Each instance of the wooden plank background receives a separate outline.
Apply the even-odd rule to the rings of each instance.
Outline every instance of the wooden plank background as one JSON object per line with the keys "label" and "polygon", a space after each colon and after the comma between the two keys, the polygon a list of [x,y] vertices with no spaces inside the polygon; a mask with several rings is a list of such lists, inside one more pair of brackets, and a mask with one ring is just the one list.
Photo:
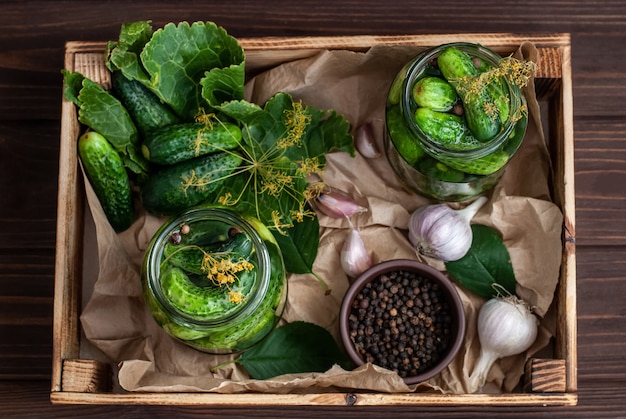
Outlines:
{"label": "wooden plank background", "polygon": [[[3,417],[70,417],[74,416],[175,417],[269,416],[274,417],[378,417],[382,416],[413,417],[431,412],[436,417],[615,417],[626,417],[626,364],[623,351],[626,344],[626,311],[622,296],[626,294],[626,79],[626,3],[620,0],[588,1],[482,1],[468,2],[448,0],[431,1],[276,1],[232,0],[227,2],[77,1],[17,1],[0,2],[0,141],[0,196],[3,200],[0,212],[0,396]],[[507,408],[503,407],[431,408],[368,408],[351,410],[328,407],[271,409],[229,408],[218,409],[162,407],[52,406],[49,402],[52,343],[52,306],[61,92],[64,45],[67,40],[103,41],[116,38],[122,21],[151,19],[156,28],[169,21],[211,20],[224,27],[235,37],[424,34],[494,32],[571,32],[574,105],[578,319],[579,334],[578,357],[579,406],[572,408]]]}

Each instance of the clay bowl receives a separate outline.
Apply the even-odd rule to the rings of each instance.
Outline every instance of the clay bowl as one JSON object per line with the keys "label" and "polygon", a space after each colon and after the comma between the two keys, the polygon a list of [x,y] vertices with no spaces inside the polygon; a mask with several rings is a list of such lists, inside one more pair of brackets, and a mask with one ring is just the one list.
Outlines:
{"label": "clay bowl", "polygon": [[462,303],[455,287],[447,277],[435,269],[418,261],[406,259],[399,259],[383,262],[373,266],[356,279],[345,294],[340,311],[340,332],[343,345],[348,355],[357,366],[368,362],[387,369],[397,371],[407,385],[426,381],[441,372],[456,356],[463,341],[465,330],[465,317]]}

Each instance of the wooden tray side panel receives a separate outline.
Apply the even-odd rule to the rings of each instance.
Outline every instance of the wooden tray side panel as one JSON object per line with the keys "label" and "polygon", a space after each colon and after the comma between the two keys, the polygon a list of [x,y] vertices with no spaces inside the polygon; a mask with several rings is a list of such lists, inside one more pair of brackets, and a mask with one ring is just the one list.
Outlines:
{"label": "wooden tray side panel", "polygon": [[[53,340],[52,391],[60,391],[62,384],[62,363],[64,359],[79,357],[79,329],[80,301],[82,278],[82,246],[84,219],[84,193],[82,180],[79,176],[76,143],[80,130],[74,104],[62,97],[62,120],[60,146],[60,158],[58,184],[55,271]],[[67,52],[65,58],[65,68],[71,71],[74,67],[74,53]]]}
{"label": "wooden tray side panel", "polygon": [[345,406],[349,408],[355,406],[515,406],[572,406],[577,404],[577,395],[565,393],[532,393],[495,395],[483,394],[474,394],[452,395],[410,393],[394,394],[372,393],[331,393],[309,394],[263,394],[247,393],[226,395],[222,394],[196,393],[141,393],[127,394],[60,392],[52,394],[52,402],[59,404],[90,404],[135,405],[212,406],[232,407],[249,406]]}
{"label": "wooden tray side panel", "polygon": [[416,51],[449,42],[470,42],[482,44],[503,55],[511,54],[519,47],[521,43],[528,40],[539,47],[547,48],[548,54],[547,59],[538,69],[537,78],[560,78],[561,65],[559,55],[550,53],[561,47],[569,44],[569,34],[524,35],[514,34],[454,34],[452,35],[415,35],[393,36],[364,36],[338,37],[252,38],[243,38],[238,41],[244,49],[246,56],[246,67],[248,72],[254,74],[289,61],[310,57],[325,49],[347,49],[355,51],[365,51],[373,46],[404,46],[417,47]]}
{"label": "wooden tray side panel", "polygon": [[563,210],[564,220],[564,229],[563,234],[564,248],[561,275],[557,292],[557,298],[559,311],[557,327],[556,352],[557,357],[568,360],[566,387],[568,392],[575,392],[577,388],[577,321],[576,288],[575,216],[574,155],[573,106],[570,47],[562,47],[562,75],[559,92],[552,107],[556,118],[553,119],[558,137],[556,144],[556,163],[555,174],[556,178],[555,187],[557,201]]}

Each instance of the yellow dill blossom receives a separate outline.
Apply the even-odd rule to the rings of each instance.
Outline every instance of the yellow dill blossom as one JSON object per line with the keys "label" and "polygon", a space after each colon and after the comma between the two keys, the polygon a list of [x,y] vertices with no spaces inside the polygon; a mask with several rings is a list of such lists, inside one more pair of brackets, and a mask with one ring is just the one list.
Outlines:
{"label": "yellow dill blossom", "polygon": [[284,137],[277,141],[277,146],[280,149],[284,149],[295,145],[300,146],[302,137],[306,128],[311,121],[311,116],[305,112],[301,101],[299,102],[293,102],[292,109],[285,109],[284,112],[285,117],[284,122],[287,128],[287,132]]}
{"label": "yellow dill blossom", "polygon": [[208,145],[208,143],[204,138],[202,132],[202,131],[207,128],[205,126],[202,130],[198,130],[196,138],[194,141],[193,145],[191,145],[194,151],[194,156],[197,157],[200,155],[202,148],[204,145]]}
{"label": "yellow dill blossom", "polygon": [[464,96],[475,95],[479,95],[483,91],[484,83],[484,79],[480,77],[465,76],[458,79],[458,81],[454,85],[459,94],[463,94]]}
{"label": "yellow dill blossom", "polygon": [[305,217],[309,217],[313,218],[317,215],[316,214],[315,212],[309,209],[306,209],[301,203],[298,210],[292,210],[291,213],[292,218],[297,222],[303,222]]}
{"label": "yellow dill blossom", "polygon": [[203,108],[200,113],[196,118],[196,122],[203,123],[204,125],[203,129],[198,130],[196,138],[194,142],[190,147],[194,150],[194,154],[197,158],[200,154],[201,150],[203,146],[208,146],[210,145],[203,135],[204,131],[208,130],[212,130],[214,127],[214,120],[220,122],[218,118],[214,113],[206,114]]}
{"label": "yellow dill blossom", "polygon": [[293,185],[293,177],[285,171],[272,167],[262,169],[261,184],[261,193],[266,192],[266,191],[271,195],[276,196],[280,194],[284,189]]}
{"label": "yellow dill blossom", "polygon": [[236,200],[232,200],[232,195],[230,192],[226,192],[226,193],[218,198],[218,203],[221,205],[227,206],[231,206],[236,204]]}
{"label": "yellow dill blossom", "polygon": [[194,187],[200,191],[204,191],[207,185],[211,183],[211,178],[210,174],[206,174],[200,177],[197,176],[195,170],[192,170],[190,176],[182,176],[182,189],[186,192],[190,187]]}
{"label": "yellow dill blossom", "polygon": [[524,104],[519,107],[517,112],[515,114],[511,115],[511,122],[514,123],[521,119],[522,119],[523,116],[527,114],[527,106]]}
{"label": "yellow dill blossom", "polygon": [[307,176],[313,174],[321,175],[324,170],[324,165],[320,163],[318,157],[312,158],[307,158],[298,162],[298,166],[297,173],[302,176]]}
{"label": "yellow dill blossom", "polygon": [[242,258],[234,261],[229,257],[224,257],[218,259],[209,253],[205,253],[201,265],[202,271],[207,273],[207,278],[214,284],[219,286],[231,284],[235,282],[237,278],[237,274],[243,271],[251,271],[255,266],[250,262]]}
{"label": "yellow dill blossom", "polygon": [[502,59],[495,72],[500,76],[507,78],[510,82],[520,87],[526,86],[536,71],[537,65],[531,61],[522,61],[510,56]]}
{"label": "yellow dill blossom", "polygon": [[286,228],[290,228],[294,225],[291,223],[284,223],[282,222],[282,218],[280,212],[277,210],[273,210],[271,214],[272,218],[273,228],[274,228],[282,235],[287,235],[287,233],[283,230]]}
{"label": "yellow dill blossom", "polygon": [[493,103],[489,101],[485,101],[483,105],[484,111],[487,115],[498,115],[498,107]]}
{"label": "yellow dill blossom", "polygon": [[245,297],[241,292],[237,291],[229,290],[228,294],[229,300],[229,302],[237,304],[239,304],[244,301],[245,301]]}
{"label": "yellow dill blossom", "polygon": [[213,126],[213,120],[218,118],[217,117],[214,113],[212,113],[206,114],[205,110],[204,109],[200,109],[200,113],[195,118],[196,122],[204,123],[208,128],[212,128]]}
{"label": "yellow dill blossom", "polygon": [[512,84],[522,87],[526,86],[536,71],[536,64],[531,61],[522,61],[510,56],[502,59],[497,66],[482,73],[478,77],[466,76],[460,78],[455,86],[462,93],[469,95],[473,94],[478,95],[482,93],[485,87],[491,83],[496,83],[502,78],[506,79]]}
{"label": "yellow dill blossom", "polygon": [[313,200],[323,193],[330,189],[326,183],[320,181],[310,184],[304,192],[304,197],[309,201]]}

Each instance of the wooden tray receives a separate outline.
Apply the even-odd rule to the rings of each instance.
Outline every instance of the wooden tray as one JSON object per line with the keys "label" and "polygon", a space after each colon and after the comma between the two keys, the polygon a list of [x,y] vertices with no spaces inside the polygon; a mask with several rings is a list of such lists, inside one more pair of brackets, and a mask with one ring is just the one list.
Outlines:
{"label": "wooden tray", "polygon": [[[74,105],[63,98],[60,152],[55,287],[53,361],[51,402],[62,404],[149,404],[239,406],[302,405],[514,405],[575,405],[577,401],[576,303],[575,240],[574,148],[569,34],[458,34],[451,35],[319,37],[238,39],[246,54],[247,72],[253,74],[291,60],[312,56],[322,49],[343,49],[362,51],[376,45],[429,47],[449,42],[463,41],[483,44],[503,55],[511,54],[524,40],[534,43],[540,53],[535,83],[538,100],[547,121],[547,140],[555,173],[552,187],[555,201],[564,214],[562,264],[554,304],[558,319],[552,357],[547,359],[530,359],[526,366],[522,392],[506,394],[469,394],[447,395],[424,393],[386,394],[368,392],[305,394],[130,393],[111,389],[112,367],[96,356],[90,357],[89,345],[81,335],[79,320],[83,299],[83,275],[89,281],[83,269],[83,246],[89,246],[89,211],[85,211],[85,195],[76,153],[76,141],[80,129]],[[110,79],[103,65],[104,42],[68,42],[66,46],[65,69],[79,71],[89,78],[105,84]]]}

